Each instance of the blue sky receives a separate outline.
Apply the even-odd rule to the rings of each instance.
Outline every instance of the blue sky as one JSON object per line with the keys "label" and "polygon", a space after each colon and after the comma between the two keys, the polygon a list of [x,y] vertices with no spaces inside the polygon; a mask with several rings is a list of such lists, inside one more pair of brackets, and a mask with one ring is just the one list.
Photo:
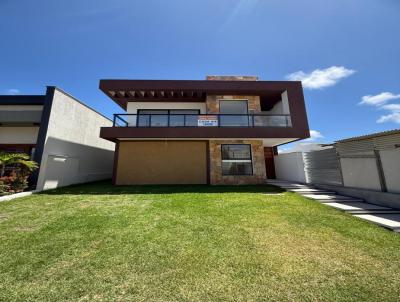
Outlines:
{"label": "blue sky", "polygon": [[205,75],[257,75],[263,80],[304,79],[305,94],[310,127],[317,142],[330,142],[337,139],[400,127],[400,0],[211,0],[148,0],[144,1],[124,0],[78,0],[58,1],[42,0],[32,1],[0,0],[0,94],[43,94],[46,85],[57,85],[108,116],[122,111],[97,89],[100,78],[153,79],[204,79]]}

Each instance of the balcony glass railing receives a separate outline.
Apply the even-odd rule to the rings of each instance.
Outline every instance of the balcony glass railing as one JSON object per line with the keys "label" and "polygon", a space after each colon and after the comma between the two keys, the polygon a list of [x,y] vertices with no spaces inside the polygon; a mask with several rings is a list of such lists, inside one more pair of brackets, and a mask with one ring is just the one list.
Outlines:
{"label": "balcony glass railing", "polygon": [[277,115],[255,114],[250,115],[240,114],[114,114],[114,127],[292,127],[290,115]]}

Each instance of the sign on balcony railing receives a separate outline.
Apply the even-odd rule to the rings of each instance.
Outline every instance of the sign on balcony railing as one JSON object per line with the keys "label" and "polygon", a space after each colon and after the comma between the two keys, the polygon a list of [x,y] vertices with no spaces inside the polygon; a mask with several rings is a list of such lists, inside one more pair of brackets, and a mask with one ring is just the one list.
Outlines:
{"label": "sign on balcony railing", "polygon": [[198,118],[198,126],[201,127],[213,127],[218,126],[218,116],[212,115],[207,115],[203,116],[199,115]]}

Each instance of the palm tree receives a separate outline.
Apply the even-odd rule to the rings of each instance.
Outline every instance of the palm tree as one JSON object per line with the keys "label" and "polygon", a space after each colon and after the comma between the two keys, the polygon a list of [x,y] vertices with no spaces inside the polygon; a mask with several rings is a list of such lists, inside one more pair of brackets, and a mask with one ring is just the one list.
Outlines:
{"label": "palm tree", "polygon": [[3,177],[5,172],[5,168],[10,165],[18,165],[21,169],[21,176],[27,176],[27,174],[33,171],[38,168],[38,164],[34,161],[30,160],[30,156],[26,154],[22,153],[9,153],[2,151],[0,151],[0,177]]}

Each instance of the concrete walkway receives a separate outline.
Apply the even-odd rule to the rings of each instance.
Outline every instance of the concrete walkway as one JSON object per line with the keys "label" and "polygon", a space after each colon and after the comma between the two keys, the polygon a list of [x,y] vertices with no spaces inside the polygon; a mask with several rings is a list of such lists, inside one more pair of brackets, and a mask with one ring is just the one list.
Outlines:
{"label": "concrete walkway", "polygon": [[274,185],[282,188],[288,191],[297,193],[321,203],[334,208],[348,213],[354,216],[368,221],[400,233],[400,210],[398,210],[369,203],[366,202],[362,199],[335,194],[337,192],[317,189],[311,185],[294,183],[289,181],[279,180],[268,180],[268,184]]}

